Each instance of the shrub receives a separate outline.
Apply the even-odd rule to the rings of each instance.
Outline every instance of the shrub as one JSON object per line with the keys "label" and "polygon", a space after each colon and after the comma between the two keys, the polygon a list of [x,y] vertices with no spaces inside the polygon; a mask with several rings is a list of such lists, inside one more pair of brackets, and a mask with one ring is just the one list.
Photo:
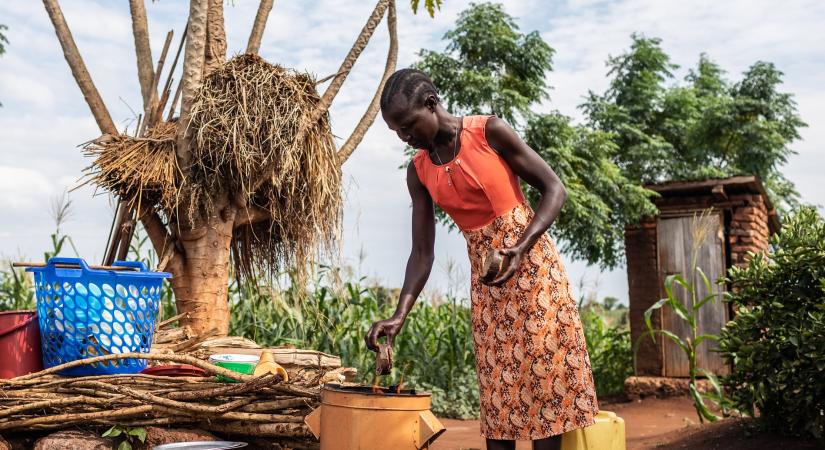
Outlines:
{"label": "shrub", "polygon": [[772,237],[773,253],[769,255],[755,254],[746,267],[731,269],[726,280],[733,287],[726,296],[738,314],[723,329],[720,341],[721,354],[733,365],[733,372],[722,380],[737,408],[753,415],[755,407],[760,412],[762,423],[774,430],[795,433],[809,433],[821,439],[825,436],[825,349],[825,223],[813,208],[803,208],[787,220],[780,234]]}
{"label": "shrub", "polygon": [[[630,333],[626,323],[608,324],[604,317],[606,311],[597,312],[593,307],[581,308],[581,317],[592,370],[598,396],[621,394],[624,390],[624,380],[633,374],[633,353],[631,348]],[[625,308],[624,314],[628,313]]]}

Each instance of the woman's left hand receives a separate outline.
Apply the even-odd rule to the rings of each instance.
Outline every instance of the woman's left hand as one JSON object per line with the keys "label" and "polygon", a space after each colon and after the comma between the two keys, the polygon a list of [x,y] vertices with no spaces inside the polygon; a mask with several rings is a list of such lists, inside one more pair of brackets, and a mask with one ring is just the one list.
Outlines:
{"label": "woman's left hand", "polygon": [[526,252],[526,247],[518,246],[501,249],[499,251],[504,259],[505,263],[499,275],[490,282],[489,285],[494,286],[502,286],[507,280],[513,276],[518,269],[523,258]]}

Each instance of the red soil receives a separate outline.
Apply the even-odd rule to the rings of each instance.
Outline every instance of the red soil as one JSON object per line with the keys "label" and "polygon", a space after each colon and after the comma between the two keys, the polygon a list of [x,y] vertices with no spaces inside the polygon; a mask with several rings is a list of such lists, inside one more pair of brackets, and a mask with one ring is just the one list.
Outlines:
{"label": "red soil", "polygon": [[[627,450],[644,450],[653,449],[660,450],[677,449],[774,450],[778,448],[785,450],[798,449],[803,450],[820,448],[814,441],[778,436],[750,429],[749,421],[745,419],[728,419],[712,424],[699,425],[697,416],[689,397],[677,397],[676,398],[658,399],[653,398],[630,402],[600,402],[600,409],[614,412],[625,421],[626,440]],[[448,430],[431,446],[431,450],[458,450],[485,449],[484,441],[479,434],[479,424],[477,420],[468,421],[441,419]],[[517,450],[531,450],[530,442],[517,442]]]}

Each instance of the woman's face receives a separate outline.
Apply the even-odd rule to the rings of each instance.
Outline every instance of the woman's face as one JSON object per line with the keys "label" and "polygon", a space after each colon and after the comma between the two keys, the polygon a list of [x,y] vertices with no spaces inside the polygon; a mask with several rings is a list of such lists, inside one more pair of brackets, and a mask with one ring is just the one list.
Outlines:
{"label": "woman's face", "polygon": [[439,128],[435,108],[436,102],[434,98],[428,98],[423,106],[413,106],[401,96],[395,97],[403,100],[391,103],[390,107],[382,111],[382,116],[390,129],[396,132],[399,138],[408,145],[414,148],[432,150],[434,140]]}

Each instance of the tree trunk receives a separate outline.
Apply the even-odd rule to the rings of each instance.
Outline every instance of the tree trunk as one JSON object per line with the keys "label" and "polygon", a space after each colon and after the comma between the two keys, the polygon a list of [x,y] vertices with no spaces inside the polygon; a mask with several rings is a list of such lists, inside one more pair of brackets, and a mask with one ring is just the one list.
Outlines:
{"label": "tree trunk", "polygon": [[178,266],[169,268],[173,273],[171,283],[175,296],[178,313],[189,313],[189,317],[181,318],[181,326],[188,326],[199,335],[216,329],[219,336],[227,336],[229,325],[228,288],[230,268],[230,247],[234,222],[234,214],[225,218],[225,214],[214,214],[193,230],[180,231],[179,239],[184,251],[184,256]]}
{"label": "tree trunk", "polygon": [[191,152],[189,147],[190,143],[189,124],[191,107],[201,83],[205,56],[207,16],[208,6],[207,0],[190,0],[190,11],[186,37],[183,71],[181,80],[182,88],[182,100],[181,111],[177,129],[177,141],[176,150],[178,165],[186,175],[189,168]]}
{"label": "tree trunk", "polygon": [[223,0],[209,0],[207,19],[207,31],[205,52],[204,77],[225,63],[226,57],[227,44],[224,23]]}

